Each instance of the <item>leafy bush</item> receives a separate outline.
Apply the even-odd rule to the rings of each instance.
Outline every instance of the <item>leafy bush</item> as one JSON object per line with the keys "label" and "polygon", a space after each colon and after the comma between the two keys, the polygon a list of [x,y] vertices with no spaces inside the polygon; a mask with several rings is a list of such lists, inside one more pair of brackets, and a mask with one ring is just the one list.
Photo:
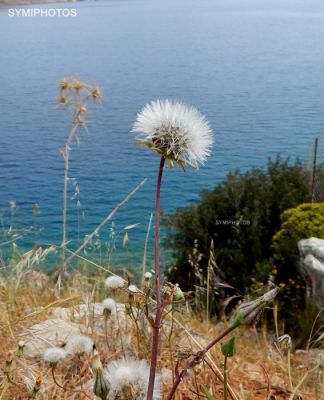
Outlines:
{"label": "leafy bush", "polygon": [[[282,289],[279,299],[281,306],[281,316],[285,319],[288,326],[300,325],[300,332],[304,331],[305,337],[310,333],[305,330],[305,325],[309,326],[313,321],[317,311],[311,304],[305,305],[305,286],[304,281],[298,270],[299,255],[297,246],[297,242],[302,239],[312,237],[324,238],[324,203],[306,203],[285,211],[282,213],[281,220],[282,221],[280,230],[274,235],[272,243],[273,253],[273,262],[275,266],[276,276],[276,281]],[[313,316],[313,319],[306,325],[306,317]],[[303,314],[299,313],[307,306],[307,308]],[[295,317],[298,315],[299,320]]]}
{"label": "leafy bush", "polygon": [[[280,216],[286,210],[310,201],[309,186],[309,173],[302,163],[297,161],[292,164],[278,156],[275,160],[269,160],[266,169],[256,168],[243,174],[238,171],[230,173],[223,182],[210,191],[204,191],[198,204],[179,209],[165,220],[168,231],[167,246],[173,250],[174,262],[167,270],[167,276],[169,280],[179,283],[184,289],[191,290],[197,283],[197,269],[206,276],[206,270],[210,252],[210,244],[213,239],[218,276],[224,281],[233,286],[243,293],[251,286],[252,278],[264,282],[273,268],[271,258],[273,254],[272,239],[275,234],[280,228],[281,223]],[[192,261],[194,255],[196,260]]]}
{"label": "leafy bush", "polygon": [[[287,260],[287,253],[290,254],[289,260],[296,260],[296,254],[297,242],[302,239],[313,237],[324,238],[324,203],[307,203],[305,204],[301,204],[295,208],[289,209],[283,212],[281,219],[282,220],[281,229],[273,236],[273,246],[275,253],[275,259],[278,262],[283,262],[283,265],[287,265],[286,258]],[[282,275],[291,275],[291,271],[282,270]]]}

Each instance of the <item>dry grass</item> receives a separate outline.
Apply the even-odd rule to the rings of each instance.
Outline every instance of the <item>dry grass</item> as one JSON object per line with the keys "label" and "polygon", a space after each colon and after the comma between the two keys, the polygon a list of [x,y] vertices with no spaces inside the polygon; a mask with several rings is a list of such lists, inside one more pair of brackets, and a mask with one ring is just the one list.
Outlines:
{"label": "dry grass", "polygon": [[[58,299],[55,294],[54,283],[45,275],[33,271],[23,272],[18,287],[15,275],[1,280],[0,305],[0,324],[1,328],[0,345],[0,362],[2,366],[0,374],[0,399],[28,399],[37,379],[41,380],[40,389],[35,398],[42,399],[96,399],[92,389],[93,385],[90,356],[71,356],[57,366],[55,376],[58,384],[54,383],[50,368],[42,359],[43,350],[54,345],[64,345],[64,329],[76,329],[92,338],[99,352],[104,366],[112,360],[123,358],[124,354],[128,357],[139,359],[149,359],[150,349],[151,329],[143,313],[136,319],[136,314],[128,316],[122,305],[119,314],[119,321],[108,320],[107,329],[108,345],[106,339],[104,319],[99,303],[107,296],[103,283],[106,273],[100,272],[93,278],[75,271],[65,284],[64,290]],[[240,328],[235,334],[237,338],[237,354],[229,360],[229,382],[238,399],[278,399],[287,399],[291,397],[287,368],[287,359],[283,350],[279,350],[272,342],[269,335],[256,329]],[[183,304],[176,306],[164,320],[162,329],[159,362],[159,370],[163,372],[163,397],[165,399],[172,382],[172,374],[177,373],[185,361],[199,350],[197,343],[203,345],[216,336],[225,326],[221,323],[217,325],[203,323]],[[215,399],[223,399],[223,384],[215,368],[222,369],[222,356],[219,348],[215,347],[210,353],[210,357],[195,368],[181,385],[175,399],[204,399],[203,388],[206,387]],[[292,355],[292,379],[295,387],[306,371],[313,369],[320,350],[310,350]],[[305,400],[324,399],[323,380],[320,374],[312,372],[298,390],[299,398]],[[54,326],[59,327],[59,320],[67,324],[69,328],[57,328],[59,332],[52,339],[44,332],[31,329],[36,324],[41,324],[47,320],[54,321]],[[116,300],[121,304],[129,304],[129,295],[126,290],[120,290]],[[23,355],[17,354],[18,341],[22,339],[27,343]],[[134,300],[133,306],[138,305],[142,311],[144,306],[143,296]],[[9,374],[5,374],[5,366],[13,359]],[[36,349],[32,347],[36,339]]]}

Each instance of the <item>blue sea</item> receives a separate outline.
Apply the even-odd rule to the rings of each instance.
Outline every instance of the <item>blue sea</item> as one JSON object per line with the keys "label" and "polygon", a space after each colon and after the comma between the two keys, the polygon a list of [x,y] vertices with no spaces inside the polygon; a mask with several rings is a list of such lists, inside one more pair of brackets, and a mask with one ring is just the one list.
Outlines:
{"label": "blue sea", "polygon": [[[100,0],[90,2],[44,5],[40,7],[77,8],[77,17],[8,17],[8,7],[0,7],[0,204],[4,226],[28,227],[33,226],[43,227],[41,234],[23,234],[17,243],[19,248],[26,249],[35,241],[42,244],[59,244],[61,239],[63,163],[59,150],[64,144],[69,130],[69,114],[56,104],[58,80],[66,76],[73,76],[101,86],[104,98],[101,104],[91,108],[88,129],[80,134],[80,144],[73,147],[70,170],[68,236],[72,248],[98,225],[109,212],[144,178],[148,178],[145,185],[113,219],[113,224],[107,225],[96,244],[103,260],[107,244],[116,246],[110,261],[114,264],[138,268],[141,264],[147,226],[154,207],[154,190],[159,158],[147,150],[137,147],[130,132],[137,113],[147,102],[159,98],[177,99],[196,107],[207,116],[214,131],[215,143],[212,155],[206,165],[197,171],[166,170],[162,192],[162,210],[167,213],[196,201],[203,189],[211,189],[223,179],[229,171],[238,168],[244,171],[254,166],[261,166],[278,153],[307,161],[315,136],[323,133],[324,119],[324,1],[273,0]],[[123,248],[124,227],[131,224],[139,224],[130,230],[128,246]],[[80,212],[73,197],[76,182],[80,188]],[[152,233],[148,245],[148,265],[152,262]],[[39,204],[39,212],[32,214],[33,204]],[[18,208],[10,209],[10,201],[15,201]]]}

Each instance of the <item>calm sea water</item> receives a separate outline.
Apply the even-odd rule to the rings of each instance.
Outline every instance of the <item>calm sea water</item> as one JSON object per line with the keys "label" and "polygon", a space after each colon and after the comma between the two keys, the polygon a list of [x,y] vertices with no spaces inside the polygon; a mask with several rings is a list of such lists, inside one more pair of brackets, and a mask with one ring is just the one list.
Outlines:
{"label": "calm sea water", "polygon": [[[166,172],[162,197],[162,209],[167,212],[197,200],[202,189],[214,187],[231,170],[237,168],[245,169],[265,164],[267,157],[278,154],[306,159],[315,135],[324,129],[324,1],[222,0],[101,0],[103,1],[67,4],[78,9],[77,18],[8,18],[7,8],[0,8],[1,53],[0,60],[0,205],[4,209],[14,199],[19,207],[13,217],[15,223],[43,226],[44,230],[38,239],[43,243],[60,242],[63,166],[59,151],[68,133],[68,116],[66,111],[57,107],[55,102],[57,81],[64,76],[75,76],[102,87],[104,98],[101,105],[91,110],[89,133],[82,134],[80,146],[73,149],[70,175],[80,184],[83,219],[80,224],[81,238],[92,230],[135,185],[147,176],[147,184],[114,218],[114,230],[119,233],[128,224],[140,224],[130,232],[128,249],[121,247],[122,232],[117,240],[115,262],[131,264],[135,269],[140,263],[146,229],[153,206],[155,178],[158,160],[155,156],[135,145],[129,132],[137,112],[146,102],[161,97],[179,99],[200,109],[210,121],[215,133],[214,154],[204,168],[184,174],[174,170]],[[75,246],[78,233],[76,203],[71,199],[69,226],[71,246]],[[40,204],[40,214],[33,218],[31,208],[34,203]],[[109,225],[101,236],[102,242],[108,241],[111,233]],[[21,246],[28,246],[26,238],[19,242]],[[71,183],[70,197],[74,194]],[[7,224],[11,217],[6,213]]]}

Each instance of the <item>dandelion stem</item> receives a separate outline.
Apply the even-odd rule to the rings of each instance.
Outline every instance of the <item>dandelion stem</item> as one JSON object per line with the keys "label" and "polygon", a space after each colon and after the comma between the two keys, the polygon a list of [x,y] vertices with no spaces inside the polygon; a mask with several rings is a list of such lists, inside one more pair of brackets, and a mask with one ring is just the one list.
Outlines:
{"label": "dandelion stem", "polygon": [[51,369],[51,373],[54,383],[60,388],[65,391],[66,391],[66,388],[64,387],[60,384],[58,382],[55,375],[54,370],[55,372],[55,367],[52,367]]}
{"label": "dandelion stem", "polygon": [[150,373],[149,380],[147,395],[147,400],[153,400],[153,394],[158,355],[159,333],[162,315],[163,313],[163,307],[160,284],[159,254],[159,226],[160,204],[160,199],[161,185],[163,170],[165,162],[165,159],[162,155],[160,162],[158,173],[156,189],[155,221],[155,258],[154,262],[155,274],[155,288],[157,307],[154,326],[153,327],[153,333],[151,355]]}

